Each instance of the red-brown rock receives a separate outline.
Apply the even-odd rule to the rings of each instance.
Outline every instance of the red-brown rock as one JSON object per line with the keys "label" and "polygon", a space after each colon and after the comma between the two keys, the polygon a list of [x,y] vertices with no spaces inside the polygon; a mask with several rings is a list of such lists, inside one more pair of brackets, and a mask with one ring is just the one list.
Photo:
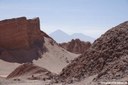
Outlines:
{"label": "red-brown rock", "polygon": [[26,78],[34,80],[35,79],[39,79],[37,80],[44,79],[50,79],[54,77],[52,76],[56,75],[52,73],[46,69],[35,65],[30,63],[26,63],[26,64],[21,65],[18,67],[12,72],[7,76],[7,79],[18,77],[21,77],[26,76]]}
{"label": "red-brown rock", "polygon": [[0,46],[1,48],[12,49],[21,48],[19,49],[24,48],[28,48],[32,46],[35,42],[37,40],[42,40],[43,38],[41,39],[40,35],[41,35],[39,22],[39,18],[31,19],[27,20],[25,17],[21,17],[19,18],[9,19],[1,21],[0,22]]}
{"label": "red-brown rock", "polygon": [[[44,44],[44,35],[45,37],[49,37],[48,35],[40,30],[40,22],[39,18],[30,19],[26,19],[26,17],[22,17],[18,18],[8,19],[0,21],[0,59],[2,59],[6,61],[13,62],[21,62],[19,63],[28,62],[32,62],[33,59],[37,59],[41,56],[39,55],[47,50],[46,49],[43,44]],[[8,54],[7,56],[3,55],[4,54],[3,52],[9,53]]]}
{"label": "red-brown rock", "polygon": [[84,53],[91,45],[91,43],[89,42],[85,42],[78,39],[72,39],[70,42],[66,43],[61,43],[60,46],[73,53],[80,54]]}

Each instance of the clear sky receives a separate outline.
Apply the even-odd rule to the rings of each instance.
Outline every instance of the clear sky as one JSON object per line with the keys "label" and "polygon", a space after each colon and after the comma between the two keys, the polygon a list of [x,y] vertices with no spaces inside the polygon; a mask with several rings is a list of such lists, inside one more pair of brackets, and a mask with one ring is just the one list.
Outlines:
{"label": "clear sky", "polygon": [[22,16],[26,16],[27,18],[40,17],[41,25],[41,29],[47,33],[50,33],[58,29],[60,29],[69,34],[76,33],[83,33],[86,35],[93,36],[91,37],[97,38],[107,30],[114,26],[118,25],[118,24],[128,20],[128,0],[0,0],[0,20],[8,18],[18,17]]}

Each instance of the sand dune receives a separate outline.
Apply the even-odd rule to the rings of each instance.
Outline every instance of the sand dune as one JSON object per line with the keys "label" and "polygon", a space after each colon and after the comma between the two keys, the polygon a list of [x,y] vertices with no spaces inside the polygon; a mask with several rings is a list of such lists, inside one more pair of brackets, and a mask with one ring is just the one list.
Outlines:
{"label": "sand dune", "polygon": [[[46,38],[44,38],[45,42],[44,45],[45,45],[48,51],[49,52],[44,53],[40,59],[32,61],[35,62],[33,63],[41,67],[45,68],[54,73],[58,73],[57,74],[61,72],[64,67],[70,63],[70,61],[79,56],[79,54],[77,54],[71,53],[67,51],[61,47],[56,44],[58,43],[52,42],[52,39],[44,37]],[[53,45],[50,43],[51,41],[53,44]]]}

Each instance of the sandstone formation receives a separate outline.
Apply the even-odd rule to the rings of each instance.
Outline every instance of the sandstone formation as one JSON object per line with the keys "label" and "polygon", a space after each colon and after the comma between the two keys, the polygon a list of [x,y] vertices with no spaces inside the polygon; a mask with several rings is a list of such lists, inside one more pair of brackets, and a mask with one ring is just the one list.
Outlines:
{"label": "sandstone formation", "polygon": [[41,36],[40,27],[39,18],[31,19],[27,20],[25,17],[21,17],[19,18],[10,19],[6,20],[0,21],[0,46],[1,48],[10,49],[17,49],[28,48],[34,45],[39,43],[39,41],[43,40]]}
{"label": "sandstone formation", "polygon": [[82,54],[83,53],[88,49],[90,49],[88,48],[92,45],[91,44],[90,42],[85,42],[78,39],[72,39],[70,42],[66,43],[61,43],[60,46],[64,48],[70,52],[78,54]]}
{"label": "sandstone formation", "polygon": [[30,63],[26,63],[26,64],[21,65],[18,67],[11,73],[7,76],[7,79],[19,77],[24,77],[24,76],[29,79],[39,79],[37,80],[44,79],[52,79],[55,74],[53,74],[49,71],[46,69],[35,65]]}
{"label": "sandstone formation", "polygon": [[109,80],[115,80],[123,78],[127,76],[128,74],[128,21],[125,22],[109,30],[94,42],[92,45],[84,54],[77,58],[70,64],[65,68],[63,70],[60,75],[61,81],[66,81],[68,82],[74,80],[79,80],[92,75],[98,74],[97,78],[94,80],[102,79],[106,81]]}
{"label": "sandstone formation", "polygon": [[44,36],[48,37],[48,35],[40,30],[40,23],[39,18],[30,19],[26,19],[26,17],[19,17],[21,18],[16,18],[4,20],[0,21],[0,59],[2,59],[6,61],[13,62],[17,62],[21,63],[26,62],[32,62],[33,59],[38,59],[41,53],[45,52],[46,50],[44,46],[43,47],[44,40]]}

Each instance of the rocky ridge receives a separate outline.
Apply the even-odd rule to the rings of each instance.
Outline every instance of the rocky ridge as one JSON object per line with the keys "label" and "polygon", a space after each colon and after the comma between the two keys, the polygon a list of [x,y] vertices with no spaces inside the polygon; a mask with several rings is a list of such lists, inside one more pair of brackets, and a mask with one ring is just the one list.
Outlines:
{"label": "rocky ridge", "polygon": [[21,78],[25,76],[26,78],[31,79],[37,79],[39,80],[44,79],[42,80],[47,79],[52,79],[54,75],[55,76],[56,75],[52,73],[46,69],[35,65],[30,63],[26,63],[26,64],[21,65],[12,72],[7,76],[7,79],[14,78],[19,78],[17,77]]}
{"label": "rocky ridge", "polygon": [[70,42],[64,43],[59,44],[60,46],[64,48],[70,52],[78,54],[82,54],[83,53],[88,49],[90,49],[88,48],[92,45],[91,44],[90,42],[85,42],[78,39],[72,39]]}

